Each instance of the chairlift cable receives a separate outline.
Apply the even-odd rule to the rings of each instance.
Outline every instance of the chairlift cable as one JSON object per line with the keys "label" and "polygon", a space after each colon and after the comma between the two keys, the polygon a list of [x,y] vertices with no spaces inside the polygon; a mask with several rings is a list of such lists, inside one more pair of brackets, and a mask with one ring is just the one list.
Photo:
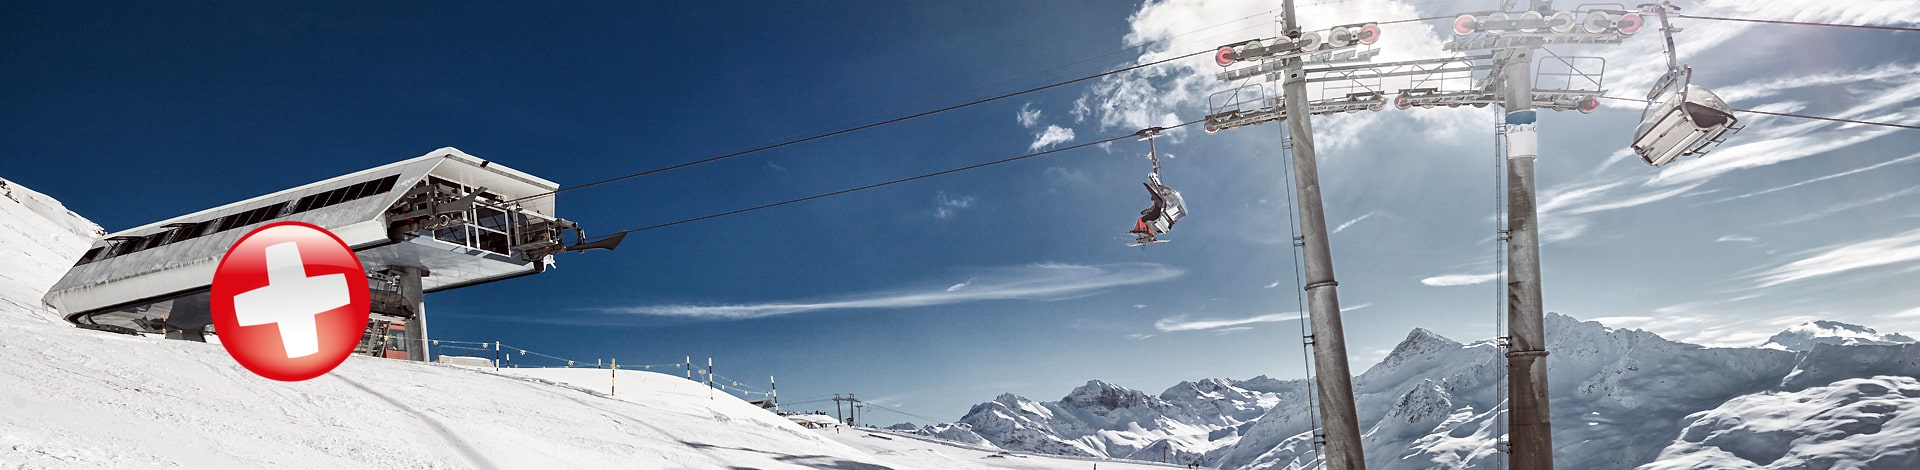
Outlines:
{"label": "chairlift cable", "polygon": [[950,106],[815,135],[730,153],[576,185],[514,199],[509,202],[547,196],[701,164],[789,146],[891,124],[1013,97],[1118,74],[1188,58],[1214,53],[1214,49],[1209,49],[1108,71],[1100,73],[980,99]]}
{"label": "chairlift cable", "polygon": [[[1017,161],[1100,145],[1135,137],[1135,134],[1130,133],[1100,140],[981,163],[881,182],[793,199],[669,222],[613,232],[597,238],[603,238],[628,233],[645,231],[787,205],[923,179]],[[1204,118],[1166,127],[1163,129],[1174,129],[1204,122]]]}
{"label": "chairlift cable", "polygon": [[1845,24],[1775,20],[1737,18],[1717,17],[1677,14],[1673,17],[1693,19],[1774,24],[1833,27],[1908,32],[1920,32],[1920,28],[1891,26]]}
{"label": "chairlift cable", "polygon": [[[850,126],[866,120],[876,119],[908,108],[927,104],[967,94],[1077,66],[1131,51],[1139,51],[1156,44],[1168,43],[1178,38],[1189,36],[1232,24],[1246,21],[1259,16],[1275,12],[1278,8],[1256,13],[1237,19],[1215,24],[1190,31],[1143,43],[1139,45],[1115,50],[1095,56],[978,86],[964,90],[918,101],[907,105],[892,107],[880,112],[853,121],[836,124],[836,126]],[[1138,59],[1123,60],[1110,64],[1101,64],[1105,67],[1119,66]],[[1252,28],[1243,28],[1222,34],[1237,34]]]}
{"label": "chairlift cable", "polygon": [[[1733,111],[1767,115],[1848,123],[1889,127],[1920,130],[1920,126],[1904,124],[1828,117],[1791,113],[1785,113],[1733,108]],[[1609,96],[1604,96],[1600,98],[1643,103],[1650,103],[1650,101],[1641,99]]]}
{"label": "chairlift cable", "polygon": [[1397,20],[1376,22],[1374,23],[1378,25],[1383,25],[1403,23],[1414,22],[1452,19],[1457,18],[1454,16],[1436,16],[1432,17],[1426,17]]}
{"label": "chairlift cable", "polygon": [[910,417],[932,421],[935,424],[941,423],[946,421],[939,418],[935,418],[894,409],[884,405],[876,405],[865,408],[871,410],[875,409],[887,411]]}
{"label": "chairlift cable", "polygon": [[[1202,55],[1214,53],[1216,49],[1209,49],[1125,67],[1054,83],[1029,88],[922,112],[761,146],[731,153],[704,158],[562,188],[513,199],[509,203],[561,193],[731,158],[780,148],[946,112],[1105,77]],[[1089,61],[1114,53],[1107,54],[1000,82],[1004,83]],[[1379,22],[1375,24],[1388,24],[1439,19],[1444,17],[1427,17]],[[1181,34],[1190,34],[1247,19],[1243,18]],[[1249,17],[1273,12],[1269,11],[1249,15]],[[977,88],[991,87],[996,83]]]}

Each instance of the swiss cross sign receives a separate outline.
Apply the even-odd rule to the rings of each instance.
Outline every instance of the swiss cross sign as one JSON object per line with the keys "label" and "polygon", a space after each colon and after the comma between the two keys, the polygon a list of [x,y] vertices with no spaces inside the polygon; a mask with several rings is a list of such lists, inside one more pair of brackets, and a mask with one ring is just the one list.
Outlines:
{"label": "swiss cross sign", "polygon": [[260,376],[281,381],[302,381],[323,375],[343,362],[360,343],[369,319],[369,291],[364,271],[353,251],[332,233],[311,224],[289,221],[265,225],[243,236],[231,246],[216,269],[211,288],[211,317],[221,343],[239,364]]}

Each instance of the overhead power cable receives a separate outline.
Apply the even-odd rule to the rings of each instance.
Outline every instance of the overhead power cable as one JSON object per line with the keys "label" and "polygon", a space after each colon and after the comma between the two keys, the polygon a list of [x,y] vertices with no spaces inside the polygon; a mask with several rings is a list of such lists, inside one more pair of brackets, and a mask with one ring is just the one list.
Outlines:
{"label": "overhead power cable", "polygon": [[[1773,112],[1734,108],[1733,111],[1767,115],[1848,123],[1888,127],[1920,130],[1920,126],[1895,123],[1838,118],[1790,113]],[[1648,100],[1622,97],[1602,96],[1602,98],[1643,103],[1652,103]]]}
{"label": "overhead power cable", "polygon": [[[645,231],[787,205],[928,178],[1012,162],[1099,145],[1135,137],[1135,134],[1127,134],[1095,141],[1007,158],[903,178],[766,204],[669,222],[613,232],[602,237],[614,236],[618,234]],[[1166,127],[1165,131],[1203,122],[1204,118]]]}
{"label": "overhead power cable", "polygon": [[1758,19],[1734,18],[1687,15],[1674,15],[1679,18],[1741,22],[1811,26],[1833,27],[1878,30],[1909,32],[1920,32],[1920,28],[1891,26],[1845,24]]}

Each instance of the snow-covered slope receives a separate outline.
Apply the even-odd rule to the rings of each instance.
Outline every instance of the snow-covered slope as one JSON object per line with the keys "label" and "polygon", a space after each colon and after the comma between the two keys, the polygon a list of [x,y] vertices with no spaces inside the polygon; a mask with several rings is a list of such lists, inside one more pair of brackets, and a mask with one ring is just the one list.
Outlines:
{"label": "snow-covered slope", "polygon": [[[1711,348],[1671,341],[1642,330],[1615,329],[1550,313],[1547,323],[1556,462],[1570,469],[1631,469],[1671,453],[1708,454],[1670,447],[1691,427],[1725,425],[1725,419],[1699,425],[1700,412],[1733,405],[1719,416],[1733,416],[1755,407],[1739,403],[1770,403],[1768,394],[1796,394],[1806,390],[1844,388],[1863,377],[1920,375],[1920,345],[1819,344],[1800,352],[1768,348]],[[1318,467],[1307,404],[1300,393],[1310,384],[1304,379],[1282,381],[1264,378],[1242,382],[1212,380],[1197,382],[1230,386],[1213,394],[1184,392],[1195,383],[1184,383],[1155,398],[1095,380],[1058,402],[1036,403],[1011,395],[977,406],[963,420],[996,445],[1032,451],[1100,455],[1139,451],[1160,444],[1201,455],[1210,466],[1248,469]],[[1492,468],[1500,454],[1504,362],[1496,345],[1486,342],[1463,344],[1417,328],[1381,362],[1355,378],[1356,405],[1370,468]],[[1854,447],[1920,454],[1920,439],[1901,441],[1870,440]],[[1814,413],[1838,413],[1852,401],[1816,401]],[[1903,401],[1889,417],[1920,403],[1920,397],[1895,394],[1880,400]],[[1796,451],[1810,462],[1821,460],[1825,447],[1810,444]],[[1907,432],[1920,422],[1888,418],[1886,429]],[[1733,432],[1709,446],[1725,446],[1752,433]],[[1844,432],[1821,434],[1818,441],[1851,442]],[[1246,412],[1247,396],[1257,397],[1259,415]],[[1126,419],[1088,420],[1079,416],[1103,414]]]}
{"label": "snow-covered slope", "polygon": [[1897,333],[1880,333],[1868,327],[1833,321],[1810,321],[1789,328],[1773,336],[1760,347],[1796,351],[1812,350],[1815,344],[1845,345],[1882,345],[1914,343],[1916,339]]}
{"label": "snow-covered slope", "polygon": [[1908,376],[1878,376],[1870,378],[1850,379],[1794,392],[1761,393],[1735,398],[1714,409],[1687,416],[1690,421],[1677,439],[1662,452],[1657,461],[1640,468],[1650,470],[1713,468],[1718,469],[1788,469],[1793,468],[1920,469],[1920,395],[1920,379]]}
{"label": "snow-covered slope", "polygon": [[[1160,470],[1186,467],[1182,465],[1104,460],[1077,460],[1009,452],[987,447],[954,446],[938,439],[907,433],[873,429],[840,428],[836,429],[815,429],[816,433],[869,454],[884,458],[902,468],[914,468],[948,470],[1085,470],[1089,468],[1121,470]],[[858,467],[819,467],[852,469]]]}
{"label": "snow-covered slope", "polygon": [[[829,468],[846,469],[977,468],[1081,469],[1090,462],[1042,457],[989,457],[992,453],[920,441],[909,448],[847,445],[726,394],[711,394],[704,385],[677,376],[630,370],[618,371],[616,396],[610,371],[595,369],[492,369],[352,357],[329,375],[298,383],[272,382],[240,368],[219,345],[81,330],[61,321],[38,301],[44,292],[99,233],[97,227],[45,196],[8,183],[11,196],[0,199],[0,317],[0,467],[27,469],[138,469],[142,468],[281,469],[392,468],[429,469],[629,469]],[[1107,461],[1101,467],[1142,469],[1146,466]],[[1020,464],[995,466],[996,458]]]}
{"label": "snow-covered slope", "polygon": [[46,288],[56,282],[97,237],[105,233],[99,226],[67,209],[57,200],[7,180],[0,178],[0,260],[4,260],[4,269],[0,269],[0,307],[1,315],[23,316],[37,322],[57,321],[57,316],[45,314],[40,299]]}

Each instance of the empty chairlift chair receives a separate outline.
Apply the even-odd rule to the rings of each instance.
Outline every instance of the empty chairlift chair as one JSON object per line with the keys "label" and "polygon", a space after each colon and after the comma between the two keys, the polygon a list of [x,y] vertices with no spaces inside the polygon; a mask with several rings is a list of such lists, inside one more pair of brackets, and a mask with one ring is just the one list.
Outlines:
{"label": "empty chairlift chair", "polygon": [[1681,157],[1705,154],[1707,145],[1719,143],[1729,132],[1736,131],[1737,119],[1728,105],[1716,95],[1702,87],[1687,84],[1682,92],[1661,103],[1645,116],[1637,129],[1632,148],[1647,163],[1654,166],[1663,166]]}

